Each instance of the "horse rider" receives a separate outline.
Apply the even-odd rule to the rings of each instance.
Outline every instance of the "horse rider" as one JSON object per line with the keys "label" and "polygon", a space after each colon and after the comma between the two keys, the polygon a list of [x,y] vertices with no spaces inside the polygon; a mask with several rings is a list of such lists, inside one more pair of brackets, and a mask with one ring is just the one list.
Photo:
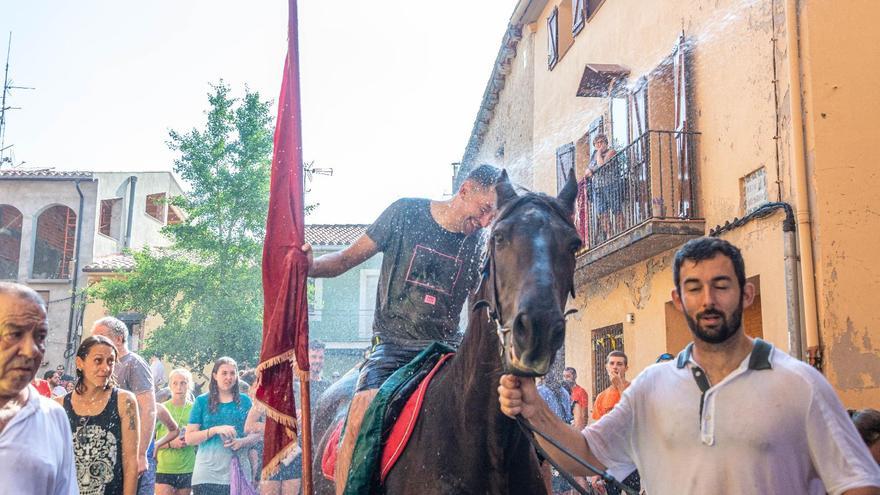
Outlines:
{"label": "horse rider", "polygon": [[383,382],[398,369],[408,363],[434,340],[456,346],[460,313],[469,293],[476,285],[483,245],[482,229],[488,226],[496,213],[495,185],[501,170],[489,165],[480,165],[469,174],[453,197],[444,201],[409,198],[400,199],[388,207],[361,237],[346,249],[314,258],[309,243],[301,247],[309,258],[309,277],[335,277],[362,263],[380,251],[384,255],[378,284],[371,354],[360,370],[355,394],[349,409],[347,423],[337,459],[335,474],[337,495],[343,493],[355,444],[364,414]]}

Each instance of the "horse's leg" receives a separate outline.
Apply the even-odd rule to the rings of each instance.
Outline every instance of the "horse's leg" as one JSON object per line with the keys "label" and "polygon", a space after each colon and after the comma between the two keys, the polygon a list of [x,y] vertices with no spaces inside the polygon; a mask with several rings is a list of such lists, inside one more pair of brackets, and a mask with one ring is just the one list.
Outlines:
{"label": "horse's leg", "polygon": [[342,495],[344,491],[358,434],[360,430],[364,415],[367,409],[379,390],[377,389],[369,389],[356,393],[353,398],[349,410],[343,438],[340,446],[337,458],[337,462],[334,474],[337,495]]}

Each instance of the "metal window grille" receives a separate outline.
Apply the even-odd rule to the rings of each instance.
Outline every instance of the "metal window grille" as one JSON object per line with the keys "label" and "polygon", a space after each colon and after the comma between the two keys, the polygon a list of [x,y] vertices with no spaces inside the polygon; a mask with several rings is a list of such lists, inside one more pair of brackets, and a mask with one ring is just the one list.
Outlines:
{"label": "metal window grille", "polygon": [[605,370],[605,360],[608,353],[615,350],[624,351],[623,326],[621,323],[592,330],[591,342],[593,357],[593,396],[594,398],[601,392],[610,386],[610,380]]}

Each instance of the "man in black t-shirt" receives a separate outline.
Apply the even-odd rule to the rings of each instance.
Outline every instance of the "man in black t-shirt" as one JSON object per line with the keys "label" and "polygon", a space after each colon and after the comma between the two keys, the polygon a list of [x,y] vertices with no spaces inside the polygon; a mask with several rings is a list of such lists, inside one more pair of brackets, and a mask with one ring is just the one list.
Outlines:
{"label": "man in black t-shirt", "polygon": [[353,450],[364,413],[381,385],[395,371],[407,363],[433,341],[455,344],[459,318],[464,303],[478,278],[482,244],[481,229],[489,225],[496,212],[495,184],[501,171],[489,165],[481,165],[471,172],[453,197],[445,201],[407,198],[398,200],[386,209],[361,237],[346,249],[312,260],[311,245],[302,246],[310,259],[309,277],[335,277],[358,265],[379,252],[383,252],[383,261],[379,280],[373,328],[373,346],[370,356],[361,368],[355,396],[352,401],[335,472],[337,494],[343,493]]}

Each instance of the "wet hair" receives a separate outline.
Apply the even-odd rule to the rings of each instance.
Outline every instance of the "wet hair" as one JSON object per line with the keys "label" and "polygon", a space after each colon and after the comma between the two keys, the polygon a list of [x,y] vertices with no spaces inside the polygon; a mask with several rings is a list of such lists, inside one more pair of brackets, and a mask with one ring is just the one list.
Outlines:
{"label": "wet hair", "polygon": [[187,392],[186,401],[193,402],[194,379],[190,371],[184,368],[176,368],[169,373],[169,380],[168,378],[169,387],[170,389],[170,384],[174,375],[178,375],[182,377],[186,380],[187,384]]}
{"label": "wet hair", "polygon": [[308,347],[310,351],[315,350],[325,350],[326,346],[323,342],[317,339],[313,340],[311,340]]}
{"label": "wet hair", "polygon": [[577,372],[575,368],[573,367],[566,367],[564,370],[564,372],[569,372],[572,374],[573,378],[577,378]]}
{"label": "wet hair", "polygon": [[129,330],[127,326],[123,321],[111,316],[107,316],[98,320],[94,323],[92,328],[97,328],[98,326],[102,326],[106,328],[117,338],[123,343],[127,343]]}
{"label": "wet hair", "polygon": [[624,359],[624,363],[627,367],[628,365],[628,358],[626,354],[622,351],[616,350],[609,352],[606,357],[605,363],[607,364],[610,362],[610,358],[613,357],[621,357]]}
{"label": "wet hair", "polygon": [[866,445],[870,447],[880,439],[880,411],[868,408],[856,411],[850,411],[850,416],[858,431]]}
{"label": "wet hair", "polygon": [[745,268],[741,252],[737,247],[725,240],[712,237],[701,237],[687,242],[676,252],[673,264],[673,278],[676,291],[681,295],[680,276],[681,266],[686,259],[696,263],[713,258],[720,253],[731,260],[739,284],[741,295],[746,283]]}
{"label": "wet hair", "polygon": [[501,170],[489,164],[481,164],[469,172],[464,181],[471,181],[484,188],[494,186],[501,174]]}
{"label": "wet hair", "polygon": [[[94,346],[99,345],[106,345],[113,350],[114,359],[118,357],[118,351],[111,340],[104,336],[99,335],[95,335],[87,338],[82,341],[76,353],[76,357],[85,360]],[[85,392],[84,372],[80,368],[76,368],[76,380],[74,388],[75,392],[81,394]],[[110,379],[105,387],[105,390],[115,388],[117,385],[115,378],[112,373]]]}
{"label": "wet hair", "polygon": [[[230,357],[223,356],[216,360],[212,369],[209,387],[209,409],[212,413],[216,412],[220,401],[220,395],[218,383],[214,375],[218,372],[219,367],[223,365],[230,365],[237,369],[237,364],[235,360]],[[233,400],[236,404],[240,404],[241,399],[240,394],[239,380],[236,372],[236,380],[232,388],[231,392],[233,396]]]}

